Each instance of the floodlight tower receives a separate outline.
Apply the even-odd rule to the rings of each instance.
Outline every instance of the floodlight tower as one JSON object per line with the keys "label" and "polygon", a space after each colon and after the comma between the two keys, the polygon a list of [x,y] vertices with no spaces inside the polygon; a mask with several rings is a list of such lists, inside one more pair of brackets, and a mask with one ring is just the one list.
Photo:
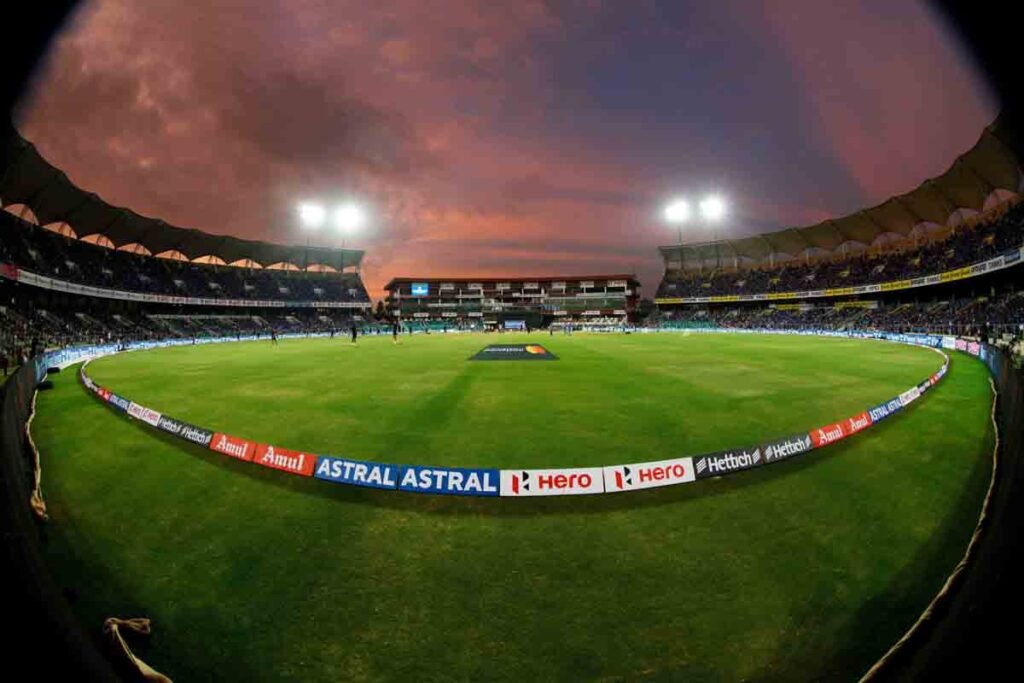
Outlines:
{"label": "floodlight tower", "polygon": [[[354,233],[364,226],[367,221],[367,214],[364,208],[357,202],[349,201],[339,204],[330,209],[322,203],[311,201],[304,201],[297,204],[296,209],[301,226],[306,232],[306,247],[310,248],[310,234],[319,230],[329,223],[341,235],[342,245],[342,250],[346,249],[348,236]],[[345,266],[345,258],[343,253],[341,265],[343,271]]]}
{"label": "floodlight tower", "polygon": [[[670,201],[663,210],[664,219],[670,224],[676,225],[679,231],[679,240],[682,244],[682,225],[690,222],[693,217],[693,213],[689,202],[683,198],[677,198]],[[726,216],[727,206],[724,200],[718,195],[709,195],[700,200],[698,205],[699,215],[703,222],[710,224],[718,223]]]}
{"label": "floodlight tower", "polygon": [[[663,213],[666,223],[677,225],[681,259],[682,258],[683,232],[683,225],[690,222],[693,217],[690,204],[685,198],[677,198],[670,201],[665,207]],[[705,197],[698,202],[699,216],[702,222],[706,224],[719,224],[726,215],[727,209],[725,201],[718,195],[713,194]],[[714,237],[717,242],[717,230]]]}

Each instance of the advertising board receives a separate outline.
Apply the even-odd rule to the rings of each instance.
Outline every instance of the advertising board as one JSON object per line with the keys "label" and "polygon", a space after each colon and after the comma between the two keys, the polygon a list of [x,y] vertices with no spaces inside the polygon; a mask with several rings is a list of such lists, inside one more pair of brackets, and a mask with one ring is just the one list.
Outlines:
{"label": "advertising board", "polygon": [[164,415],[161,415],[157,424],[157,428],[183,439],[202,446],[209,446],[213,438],[214,433]]}
{"label": "advertising board", "polygon": [[799,434],[786,438],[772,441],[762,445],[761,449],[766,464],[791,457],[812,450],[814,447],[810,434]]}
{"label": "advertising board", "polygon": [[258,444],[253,462],[271,468],[307,477],[312,476],[318,458],[314,455],[290,450],[266,444]]}
{"label": "advertising board", "polygon": [[210,449],[223,454],[245,461],[252,461],[257,445],[253,442],[222,433],[214,433],[209,445]]}
{"label": "advertising board", "polygon": [[588,468],[511,470],[501,470],[501,496],[532,496],[577,495],[600,493],[604,492],[604,478],[602,467]]}
{"label": "advertising board", "polygon": [[329,456],[320,456],[314,474],[316,478],[340,483],[373,488],[394,489],[398,487],[399,473],[399,466],[390,464],[354,460]]}
{"label": "advertising board", "polygon": [[764,463],[760,446],[749,449],[735,449],[693,457],[695,474],[698,479],[724,475],[758,466]]}
{"label": "advertising board", "polygon": [[127,413],[134,418],[142,421],[155,427],[158,425],[161,415],[157,412],[134,402],[129,402]]}
{"label": "advertising board", "polygon": [[810,432],[810,435],[815,448],[820,448],[831,444],[845,438],[848,434],[846,426],[843,422],[839,422],[820,427]]}
{"label": "advertising board", "polygon": [[482,496],[498,496],[500,492],[500,475],[498,469],[484,469],[437,467],[412,465],[402,465],[400,469],[399,490],[420,493],[435,493],[451,495]]}
{"label": "advertising board", "polygon": [[611,493],[623,491],[653,488],[696,481],[692,457],[603,467],[604,491]]}

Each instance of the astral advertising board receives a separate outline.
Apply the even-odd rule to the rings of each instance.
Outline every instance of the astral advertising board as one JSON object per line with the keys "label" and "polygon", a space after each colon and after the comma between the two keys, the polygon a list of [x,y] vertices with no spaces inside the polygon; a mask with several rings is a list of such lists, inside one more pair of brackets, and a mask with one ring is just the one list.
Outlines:
{"label": "astral advertising board", "polygon": [[348,459],[330,456],[320,456],[314,474],[316,478],[339,483],[372,488],[389,489],[397,489],[400,471],[397,465]]}
{"label": "astral advertising board", "polygon": [[894,398],[885,403],[879,405],[869,409],[868,413],[873,424],[892,415],[902,409],[903,405],[902,401],[898,398]]}
{"label": "astral advertising board", "polygon": [[500,475],[498,469],[447,468],[443,467],[404,465],[400,468],[399,490],[421,493],[435,493],[453,495],[480,496],[498,496],[500,492]]}
{"label": "astral advertising board", "polygon": [[108,400],[106,401],[122,411],[127,412],[130,405],[130,401],[110,391]]}

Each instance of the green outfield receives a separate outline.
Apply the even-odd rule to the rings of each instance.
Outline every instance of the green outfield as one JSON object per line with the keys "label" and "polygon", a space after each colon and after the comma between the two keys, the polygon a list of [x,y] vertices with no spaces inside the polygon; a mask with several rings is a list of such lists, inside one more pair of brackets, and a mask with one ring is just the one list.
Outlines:
{"label": "green outfield", "polygon": [[[917,617],[961,556],[975,524],[990,474],[992,440],[987,372],[979,362],[955,353],[946,379],[907,410],[837,445],[752,471],[675,487],[612,495],[530,499],[471,499],[361,489],[283,474],[190,446],[127,419],[86,393],[71,370],[55,376],[55,388],[41,394],[32,432],[42,453],[44,491],[50,510],[46,546],[57,576],[85,625],[97,632],[105,616],[150,616],[156,632],[139,653],[175,680],[795,680],[857,678]],[[406,336],[398,346],[388,338],[290,340],[181,347],[129,353],[92,362],[90,376],[123,396],[187,422],[288,448],[396,463],[498,467],[584,466],[663,459],[750,444],[833,422],[891,398],[937,370],[942,358],[929,350],[871,341],[752,335],[580,335],[572,336]],[[470,362],[470,355],[495,342],[541,343],[560,358],[549,362]]]}

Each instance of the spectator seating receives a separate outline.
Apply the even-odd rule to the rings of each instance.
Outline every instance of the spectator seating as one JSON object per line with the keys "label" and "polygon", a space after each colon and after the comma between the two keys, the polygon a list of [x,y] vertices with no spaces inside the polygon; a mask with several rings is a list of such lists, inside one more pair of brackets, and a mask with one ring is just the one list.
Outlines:
{"label": "spectator seating", "polygon": [[0,260],[28,271],[68,282],[123,291],[211,299],[260,300],[318,302],[370,302],[369,297],[358,274],[245,268],[178,261],[116,250],[69,238],[33,225],[5,211],[0,211]]}
{"label": "spectator seating", "polygon": [[939,273],[995,257],[1024,243],[1024,203],[1020,203],[992,222],[975,227],[963,227],[953,232],[948,238],[921,246],[887,254],[859,255],[809,263],[789,262],[777,266],[725,271],[720,269],[703,272],[668,270],[659,286],[657,297],[693,297],[754,294],[837,288],[899,280]]}

